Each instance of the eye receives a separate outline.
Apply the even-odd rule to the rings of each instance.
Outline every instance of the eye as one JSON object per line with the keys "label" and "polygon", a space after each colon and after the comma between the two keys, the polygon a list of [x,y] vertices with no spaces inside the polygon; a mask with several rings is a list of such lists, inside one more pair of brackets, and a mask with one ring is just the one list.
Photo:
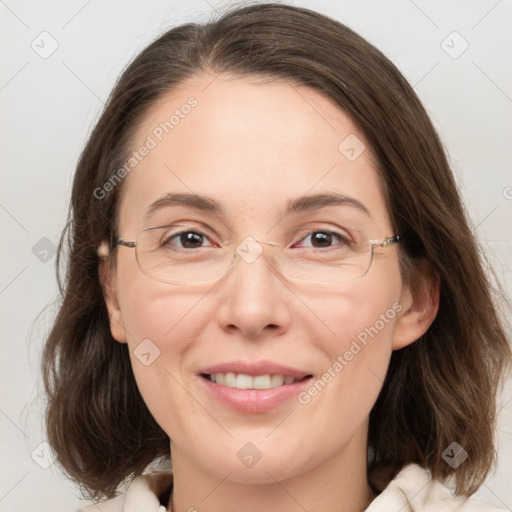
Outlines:
{"label": "eye", "polygon": [[334,232],[328,231],[312,231],[308,236],[304,237],[301,241],[309,240],[309,243],[303,244],[303,246],[317,248],[329,248],[335,245],[346,246],[351,244],[348,239],[340,234]]}
{"label": "eye", "polygon": [[196,249],[205,246],[205,242],[211,242],[207,236],[200,232],[189,230],[179,232],[166,237],[162,242],[162,247],[176,247],[180,249]]}

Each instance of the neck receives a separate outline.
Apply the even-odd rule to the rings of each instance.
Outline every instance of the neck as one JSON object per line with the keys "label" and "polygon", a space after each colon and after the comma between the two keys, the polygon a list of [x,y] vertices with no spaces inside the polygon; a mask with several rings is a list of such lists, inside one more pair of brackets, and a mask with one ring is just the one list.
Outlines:
{"label": "neck", "polygon": [[269,476],[269,482],[256,484],[232,481],[227,474],[224,478],[213,474],[194,462],[181,449],[172,443],[171,448],[174,477],[174,489],[168,509],[174,512],[195,512],[206,509],[210,512],[254,512],[264,510],[278,510],[282,512],[297,512],[305,510],[309,512],[361,512],[367,508],[373,497],[367,481],[367,425],[360,429],[342,449],[307,472],[295,475],[279,482]]}

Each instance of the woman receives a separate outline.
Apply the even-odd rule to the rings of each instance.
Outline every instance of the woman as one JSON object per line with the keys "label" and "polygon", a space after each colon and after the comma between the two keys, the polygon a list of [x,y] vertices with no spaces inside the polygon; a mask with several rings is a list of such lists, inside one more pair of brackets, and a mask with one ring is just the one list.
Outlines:
{"label": "woman", "polygon": [[[439,138],[414,92],[390,60],[344,25],[309,10],[271,3],[233,9],[216,21],[204,25],[188,24],[172,29],[144,50],[122,74],[82,155],[75,174],[70,219],[60,247],[70,250],[62,304],[44,353],[48,436],[62,467],[93,499],[112,498],[121,483],[133,480],[125,494],[101,504],[101,510],[246,511],[497,510],[466,499],[477,489],[493,466],[496,393],[510,363],[510,349]],[[151,463],[171,459],[173,470],[148,473]]]}

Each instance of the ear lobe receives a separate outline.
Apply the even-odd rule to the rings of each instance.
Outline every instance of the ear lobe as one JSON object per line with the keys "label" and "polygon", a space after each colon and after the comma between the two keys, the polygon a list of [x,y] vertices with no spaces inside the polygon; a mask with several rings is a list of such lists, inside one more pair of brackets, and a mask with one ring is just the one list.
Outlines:
{"label": "ear lobe", "polygon": [[440,290],[440,279],[437,273],[424,266],[417,270],[421,273],[415,281],[413,289],[405,284],[401,302],[403,306],[403,312],[400,318],[396,321],[392,347],[394,351],[411,344],[422,336],[428,329],[434,320],[439,310]]}
{"label": "ear lobe", "polygon": [[109,316],[111,334],[116,341],[123,343],[127,342],[123,319],[117,297],[117,292],[115,280],[106,260],[102,258],[99,264],[98,270],[104,298]]}

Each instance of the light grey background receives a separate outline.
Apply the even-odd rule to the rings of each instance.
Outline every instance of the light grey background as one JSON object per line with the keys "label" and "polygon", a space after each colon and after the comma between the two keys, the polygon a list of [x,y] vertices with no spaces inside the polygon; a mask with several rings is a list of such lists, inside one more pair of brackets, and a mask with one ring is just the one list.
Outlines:
{"label": "light grey background", "polygon": [[[0,0],[1,66],[0,82],[2,167],[0,192],[1,252],[0,283],[1,330],[0,461],[0,511],[72,511],[83,505],[77,490],[61,476],[54,465],[44,468],[50,461],[41,424],[42,397],[39,380],[39,355],[55,309],[51,305],[57,296],[53,250],[65,221],[74,167],[87,136],[118,75],[132,57],[167,28],[184,22],[206,20],[211,12],[231,3],[208,0],[178,1],[74,0],[70,1]],[[388,1],[354,0],[289,2],[327,13],[353,28],[383,51],[407,77],[426,106],[446,146],[476,233],[489,254],[509,295],[511,290],[512,208],[512,66],[512,2],[508,0],[398,0]],[[512,385],[504,390],[500,415],[499,462],[497,471],[478,492],[479,498],[511,511],[512,439]],[[49,309],[38,317],[47,304]]]}

